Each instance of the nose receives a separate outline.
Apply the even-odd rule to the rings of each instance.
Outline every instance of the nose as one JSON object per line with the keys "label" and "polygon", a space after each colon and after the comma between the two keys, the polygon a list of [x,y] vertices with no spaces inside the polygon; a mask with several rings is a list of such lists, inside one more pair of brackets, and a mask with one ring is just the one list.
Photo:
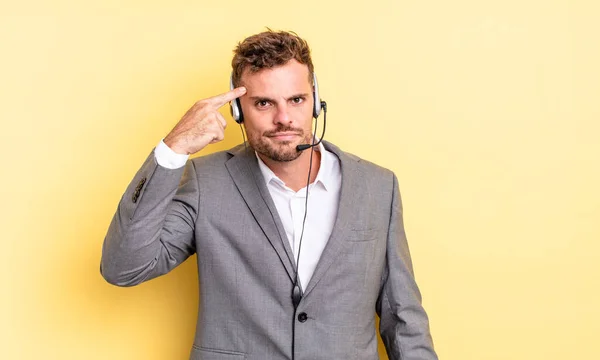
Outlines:
{"label": "nose", "polygon": [[278,106],[276,112],[274,119],[274,123],[277,124],[283,124],[288,125],[291,123],[291,119],[288,112],[287,105],[281,105],[283,106]]}

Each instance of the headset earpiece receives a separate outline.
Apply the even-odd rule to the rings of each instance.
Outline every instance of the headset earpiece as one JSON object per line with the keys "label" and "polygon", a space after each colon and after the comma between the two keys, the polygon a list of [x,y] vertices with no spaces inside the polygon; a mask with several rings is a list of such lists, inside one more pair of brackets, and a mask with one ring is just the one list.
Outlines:
{"label": "headset earpiece", "polygon": [[313,71],[313,86],[314,88],[313,92],[314,102],[313,113],[313,117],[317,119],[320,114],[321,110],[321,100],[319,96],[318,84],[317,81],[316,75]]}
{"label": "headset earpiece", "polygon": [[[241,110],[241,104],[239,98],[236,98],[236,99],[230,102],[230,111],[233,118],[236,122],[236,123],[241,124],[243,121],[243,114]],[[232,80],[233,73],[230,78],[230,90],[234,90],[233,78]]]}
{"label": "headset earpiece", "polygon": [[[313,111],[313,117],[316,118],[319,116],[322,108],[321,103],[319,96],[318,84],[316,75],[317,74],[313,73],[313,98],[314,102]],[[244,121],[243,116],[241,105],[239,98],[238,98],[230,102],[230,111],[232,116],[236,123],[240,124]],[[233,77],[233,73],[230,77],[230,90],[234,90]]]}

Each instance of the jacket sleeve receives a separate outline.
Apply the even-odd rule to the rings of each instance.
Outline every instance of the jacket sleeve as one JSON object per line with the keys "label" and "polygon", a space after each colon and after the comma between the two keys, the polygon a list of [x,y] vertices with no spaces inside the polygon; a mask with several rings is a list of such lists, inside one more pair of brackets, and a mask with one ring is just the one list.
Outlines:
{"label": "jacket sleeve", "polygon": [[129,185],[120,201],[116,212],[112,220],[103,244],[100,270],[102,275],[109,283],[120,286],[132,286],[167,273],[195,252],[194,239],[194,226],[197,215],[199,199],[198,184],[194,164],[189,160],[184,167],[177,169],[168,169],[158,165],[152,151]]}
{"label": "jacket sleeve", "polygon": [[415,280],[410,253],[404,229],[401,199],[396,176],[393,175],[393,196],[387,242],[386,264],[384,268],[381,287],[376,310],[380,318],[380,333],[390,360],[437,360],[430,333],[428,318],[421,302],[421,295]]}

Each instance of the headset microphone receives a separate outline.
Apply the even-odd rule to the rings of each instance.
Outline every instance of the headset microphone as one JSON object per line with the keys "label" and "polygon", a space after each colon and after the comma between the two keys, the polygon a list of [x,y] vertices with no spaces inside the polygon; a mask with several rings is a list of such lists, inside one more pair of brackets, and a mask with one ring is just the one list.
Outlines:
{"label": "headset microphone", "polygon": [[317,143],[309,144],[301,144],[296,146],[296,150],[300,152],[301,151],[317,146],[321,143],[325,133],[326,126],[326,122],[327,104],[325,101],[320,101],[320,108],[322,108],[324,112],[324,114],[323,129],[322,134]]}

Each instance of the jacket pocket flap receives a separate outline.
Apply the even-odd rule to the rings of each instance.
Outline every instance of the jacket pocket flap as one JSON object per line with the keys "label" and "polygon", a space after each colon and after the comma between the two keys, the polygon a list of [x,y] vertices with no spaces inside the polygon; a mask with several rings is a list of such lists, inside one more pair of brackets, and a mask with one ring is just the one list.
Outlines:
{"label": "jacket pocket flap", "polygon": [[196,346],[198,345],[193,345],[190,360],[242,360],[246,359],[246,355],[244,353],[232,351],[224,350],[212,349]]}
{"label": "jacket pocket flap", "polygon": [[352,229],[348,232],[348,236],[347,240],[353,242],[371,241],[377,238],[380,232],[376,229]]}

